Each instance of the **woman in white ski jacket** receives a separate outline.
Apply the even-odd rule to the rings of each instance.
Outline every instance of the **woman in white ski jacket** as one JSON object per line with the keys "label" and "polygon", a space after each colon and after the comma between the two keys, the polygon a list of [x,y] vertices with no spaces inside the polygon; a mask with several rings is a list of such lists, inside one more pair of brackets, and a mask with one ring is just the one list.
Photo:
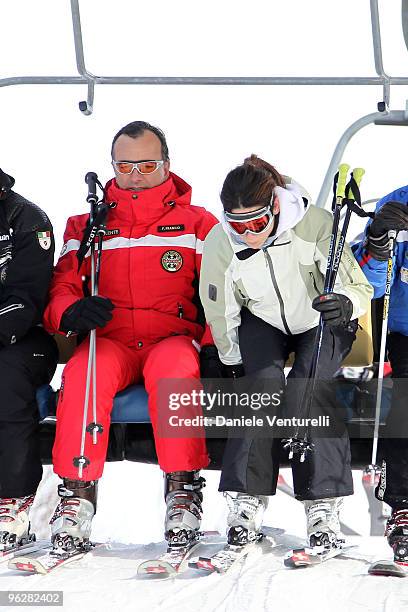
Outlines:
{"label": "woman in white ski jacket", "polygon": [[[320,312],[325,323],[317,377],[331,379],[351,349],[360,316],[369,308],[372,290],[348,246],[344,250],[333,293],[322,295],[333,218],[329,212],[311,205],[309,195],[290,178],[279,174],[270,164],[253,155],[227,175],[221,193],[224,210],[223,220],[210,231],[205,240],[200,280],[200,295],[225,376],[251,378],[252,390],[261,391],[261,379],[275,382],[275,389],[285,388],[284,365],[290,353],[294,352],[294,363],[288,377],[284,411],[292,416],[298,414],[310,369]],[[219,490],[225,492],[230,509],[228,520],[228,540],[230,544],[243,544],[258,537],[268,496],[275,494],[282,447],[281,440],[264,431],[263,437],[246,435],[241,438],[228,437]],[[344,432],[335,438],[313,437],[314,449],[307,453],[304,463],[296,453],[292,461],[295,496],[305,504],[310,545],[321,542],[317,532],[326,534],[323,539],[335,545],[341,535],[338,514],[342,497],[353,493],[349,441]],[[254,379],[259,381],[258,389],[252,384]],[[202,351],[211,351],[211,347],[203,347]]]}

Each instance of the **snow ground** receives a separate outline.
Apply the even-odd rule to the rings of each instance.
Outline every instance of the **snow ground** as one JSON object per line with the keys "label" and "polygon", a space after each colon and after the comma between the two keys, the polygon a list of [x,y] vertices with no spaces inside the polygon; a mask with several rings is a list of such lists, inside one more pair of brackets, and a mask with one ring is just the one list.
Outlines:
{"label": "snow ground", "polygon": [[[162,529],[164,509],[161,472],[157,466],[121,462],[107,465],[100,484],[99,505],[93,528],[93,540],[110,544],[101,548],[83,558],[46,576],[24,574],[0,565],[0,591],[15,590],[62,590],[64,594],[64,610],[75,612],[99,612],[111,610],[151,612],[278,612],[319,611],[344,612],[401,612],[408,608],[408,580],[367,576],[367,567],[374,559],[390,557],[390,552],[383,538],[370,536],[367,498],[361,484],[361,471],[354,471],[355,495],[345,500],[343,522],[358,535],[349,537],[348,541],[359,546],[349,550],[346,556],[331,560],[319,567],[291,570],[284,568],[282,559],[287,550],[301,543],[304,532],[303,505],[280,491],[272,500],[265,516],[266,533],[273,535],[273,527],[286,530],[275,536],[275,546],[271,545],[270,538],[244,561],[224,576],[196,574],[192,569],[177,578],[163,581],[138,578],[136,574],[138,562],[157,556],[164,548]],[[219,472],[205,472],[206,481],[203,529],[225,532],[226,504],[217,490]],[[47,522],[57,499],[55,490],[58,480],[47,466],[33,513],[33,525],[39,537],[47,537]],[[291,480],[289,468],[280,471],[289,484]]]}

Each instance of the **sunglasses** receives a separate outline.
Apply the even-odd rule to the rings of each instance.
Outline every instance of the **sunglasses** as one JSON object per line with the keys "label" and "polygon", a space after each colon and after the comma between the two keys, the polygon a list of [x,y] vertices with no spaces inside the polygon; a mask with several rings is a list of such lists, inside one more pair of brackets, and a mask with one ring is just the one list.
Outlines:
{"label": "sunglasses", "polygon": [[234,233],[241,236],[247,233],[254,234],[261,233],[272,227],[274,214],[273,214],[270,205],[249,213],[243,213],[235,214],[227,212],[224,213],[226,221],[228,222],[229,226]]}
{"label": "sunglasses", "polygon": [[145,175],[151,174],[163,166],[164,162],[163,160],[142,160],[137,162],[129,161],[114,161],[113,159],[112,164],[117,172],[120,174],[130,174],[136,169],[140,174]]}

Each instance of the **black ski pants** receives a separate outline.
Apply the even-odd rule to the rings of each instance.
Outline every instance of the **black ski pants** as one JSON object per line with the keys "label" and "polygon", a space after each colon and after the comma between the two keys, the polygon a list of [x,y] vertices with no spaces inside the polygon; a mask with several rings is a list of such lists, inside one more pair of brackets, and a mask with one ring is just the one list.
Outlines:
{"label": "black ski pants", "polygon": [[35,493],[42,476],[42,467],[39,450],[38,424],[39,420],[36,393],[38,387],[50,381],[54,373],[58,360],[58,352],[55,340],[40,327],[35,327],[30,330],[25,337],[16,343],[0,349],[0,497],[20,497]]}
{"label": "black ski pants", "polygon": [[378,456],[382,465],[380,481],[376,491],[377,498],[385,502],[394,508],[408,508],[408,336],[395,332],[390,332],[387,341],[388,356],[392,367],[393,388],[391,409],[386,422],[386,428],[380,432],[380,437],[378,449]]}
{"label": "black ski pants", "polygon": [[[241,311],[241,324],[239,330],[239,343],[246,375],[277,381],[279,385],[284,385],[284,365],[290,353],[295,352],[294,364],[288,376],[286,390],[286,404],[292,406],[300,401],[307,383],[316,335],[316,328],[289,336],[255,316],[244,307]],[[280,462],[287,451],[283,449],[282,441],[278,438],[245,437],[241,439],[229,438],[225,450],[219,490],[242,492],[254,495],[275,495]],[[314,450],[306,454],[306,459],[302,464],[297,453],[292,460],[295,498],[309,500],[351,495],[353,491],[349,437],[345,433],[339,437],[325,438],[319,437],[313,438]],[[322,379],[331,379],[339,368],[345,356],[350,352],[357,328],[357,321],[353,321],[346,327],[325,327],[317,376]]]}

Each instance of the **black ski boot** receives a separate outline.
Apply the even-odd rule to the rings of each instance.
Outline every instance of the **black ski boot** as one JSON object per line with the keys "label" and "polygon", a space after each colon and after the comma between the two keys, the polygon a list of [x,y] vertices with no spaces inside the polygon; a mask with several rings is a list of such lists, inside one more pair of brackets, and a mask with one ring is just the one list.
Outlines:
{"label": "black ski boot", "polygon": [[408,564],[408,508],[402,508],[400,509],[393,509],[391,516],[388,520],[386,526],[385,535],[394,553],[394,561],[397,563]]}

